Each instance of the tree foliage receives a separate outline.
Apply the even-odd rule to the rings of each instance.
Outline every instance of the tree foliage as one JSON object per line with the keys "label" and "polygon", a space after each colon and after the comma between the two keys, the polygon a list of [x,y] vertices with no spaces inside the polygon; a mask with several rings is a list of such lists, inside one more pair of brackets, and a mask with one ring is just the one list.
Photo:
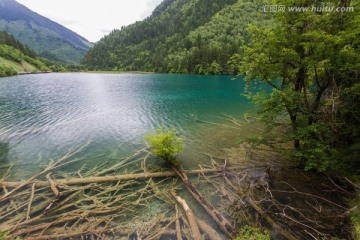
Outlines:
{"label": "tree foliage", "polygon": [[222,0],[169,0],[161,3],[149,18],[115,31],[98,42],[87,54],[82,62],[93,69],[104,70],[126,70],[131,71],[136,70],[145,71],[175,73],[222,74],[238,74],[238,69],[235,65],[240,53],[240,47],[248,41],[248,31],[246,27],[249,22],[260,25],[266,25],[271,16],[262,14],[259,10],[261,4],[250,1]]}
{"label": "tree foliage", "polygon": [[[271,126],[280,119],[288,117],[291,129],[286,138],[293,141],[295,150],[293,156],[305,165],[307,169],[315,169],[323,171],[333,166],[339,157],[339,152],[359,141],[359,102],[355,101],[359,98],[359,64],[360,60],[359,41],[359,15],[356,11],[339,13],[333,12],[285,12],[274,13],[274,24],[270,27],[249,26],[249,30],[252,34],[250,43],[244,47],[244,57],[241,64],[242,70],[246,75],[250,85],[252,80],[264,82],[273,88],[270,96],[262,94],[249,94],[261,107],[260,112],[263,120]],[[270,3],[274,5],[297,6],[315,6],[321,4],[337,7],[345,7],[350,5],[350,1],[309,1],[277,0]],[[351,4],[357,4],[353,0]]]}
{"label": "tree foliage", "polygon": [[163,127],[156,129],[156,134],[152,134],[145,136],[145,141],[148,143],[152,153],[156,155],[167,163],[172,164],[176,164],[178,163],[175,156],[183,150],[184,146],[183,142],[183,138],[178,137],[175,129],[172,128],[168,129]]}

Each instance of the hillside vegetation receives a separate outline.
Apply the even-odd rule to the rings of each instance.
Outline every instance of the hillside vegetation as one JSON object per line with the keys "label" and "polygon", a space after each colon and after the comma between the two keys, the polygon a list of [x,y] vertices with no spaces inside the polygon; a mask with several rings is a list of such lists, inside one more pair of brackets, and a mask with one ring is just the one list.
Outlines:
{"label": "hillside vegetation", "polygon": [[151,16],[144,20],[115,31],[99,41],[87,54],[82,62],[93,70],[110,70],[145,71],[179,73],[220,74],[235,74],[239,71],[236,66],[240,52],[240,47],[248,41],[247,24],[251,23],[260,25],[269,24],[269,16],[261,13],[259,4],[245,1],[229,0],[165,0],[154,10]]}
{"label": "hillside vegetation", "polygon": [[53,71],[65,71],[66,69],[60,64],[56,63],[46,60],[37,58],[35,53],[26,45],[23,44],[19,41],[12,35],[5,32],[0,32],[0,77],[16,75],[20,73],[31,73]]}

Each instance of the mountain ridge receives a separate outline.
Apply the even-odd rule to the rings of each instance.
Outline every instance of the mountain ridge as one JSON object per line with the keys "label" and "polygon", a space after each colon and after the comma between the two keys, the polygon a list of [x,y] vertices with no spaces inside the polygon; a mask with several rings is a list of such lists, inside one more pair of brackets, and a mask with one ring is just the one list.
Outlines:
{"label": "mountain ridge", "polygon": [[78,63],[92,45],[92,43],[85,38],[58,23],[35,12],[14,0],[0,0],[0,30],[8,32],[16,37],[21,42],[31,47],[31,49],[41,56],[43,55],[51,60],[55,60],[71,64]]}

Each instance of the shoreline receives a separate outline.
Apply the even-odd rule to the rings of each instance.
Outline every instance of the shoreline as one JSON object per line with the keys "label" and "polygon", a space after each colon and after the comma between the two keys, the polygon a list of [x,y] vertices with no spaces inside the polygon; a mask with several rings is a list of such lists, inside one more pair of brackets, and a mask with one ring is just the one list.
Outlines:
{"label": "shoreline", "polygon": [[[18,72],[17,75],[25,75],[38,74],[53,73],[50,71],[41,71],[39,72]],[[14,76],[16,76],[15,74]]]}

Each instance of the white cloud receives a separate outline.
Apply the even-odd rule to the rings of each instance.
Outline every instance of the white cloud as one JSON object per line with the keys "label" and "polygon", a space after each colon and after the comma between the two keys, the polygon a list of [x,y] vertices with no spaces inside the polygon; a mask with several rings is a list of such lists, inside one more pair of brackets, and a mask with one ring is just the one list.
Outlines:
{"label": "white cloud", "polygon": [[20,3],[26,6],[37,13],[55,21],[76,32],[91,41],[96,42],[107,33],[114,29],[119,29],[123,26],[125,26],[142,19],[150,15],[152,11],[162,0],[101,0],[103,1],[84,0],[16,0]]}
{"label": "white cloud", "polygon": [[146,7],[147,5],[147,10],[142,13],[141,16],[143,16],[143,18],[144,18],[150,15],[155,8],[157,6],[163,1],[161,0],[147,0]]}

